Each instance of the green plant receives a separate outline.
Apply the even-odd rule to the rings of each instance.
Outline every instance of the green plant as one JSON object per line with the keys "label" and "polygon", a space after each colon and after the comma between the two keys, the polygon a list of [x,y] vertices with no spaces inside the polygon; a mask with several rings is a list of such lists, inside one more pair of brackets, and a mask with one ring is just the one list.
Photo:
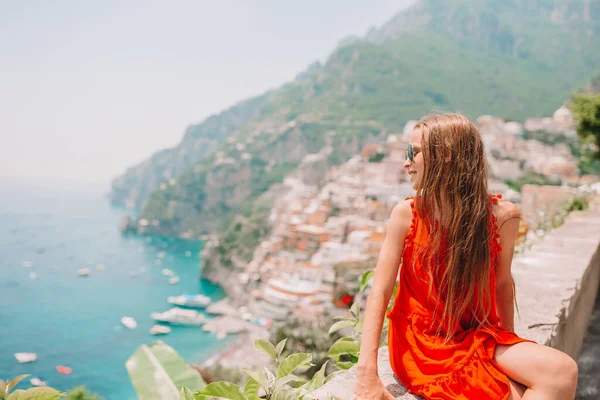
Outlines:
{"label": "green plant", "polygon": [[10,393],[16,386],[20,382],[30,375],[25,374],[8,381],[0,380],[0,400],[54,400],[59,398],[65,394],[50,387],[38,387],[30,388],[26,390],[18,389]]}
{"label": "green plant", "polygon": [[235,383],[221,381],[212,383],[192,394],[190,390],[184,387],[180,391],[180,399],[188,400],[192,399],[199,400],[206,400],[216,398],[238,400],[256,400],[260,399],[279,400],[306,400],[311,399],[310,393],[329,381],[334,375],[325,376],[327,362],[314,375],[311,380],[298,387],[297,383],[302,383],[304,379],[292,374],[297,370],[310,367],[312,359],[312,355],[308,353],[301,353],[293,354],[283,358],[282,354],[286,345],[287,339],[282,340],[276,346],[264,339],[257,339],[255,343],[255,347],[270,358],[274,362],[275,370],[266,367],[261,371],[243,370],[249,377],[243,388]]}

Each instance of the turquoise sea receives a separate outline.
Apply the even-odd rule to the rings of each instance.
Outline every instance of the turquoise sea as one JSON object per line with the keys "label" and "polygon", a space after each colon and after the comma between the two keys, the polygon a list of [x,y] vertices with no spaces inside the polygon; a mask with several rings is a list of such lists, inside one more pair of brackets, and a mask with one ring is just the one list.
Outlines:
{"label": "turquoise sea", "polygon": [[[107,399],[136,399],[124,363],[140,344],[151,343],[156,339],[147,332],[153,324],[149,313],[168,310],[167,296],[189,293],[205,293],[216,301],[224,296],[222,289],[199,278],[199,254],[202,242],[153,237],[123,236],[118,230],[118,224],[125,210],[111,207],[106,197],[78,190],[36,189],[13,186],[0,188],[0,379],[27,373],[46,381],[52,386],[63,391],[82,384]],[[227,345],[228,340],[218,341],[214,335],[193,327],[173,327],[173,332],[160,338],[174,348],[188,361],[201,362]],[[39,357],[35,363],[19,364],[14,357],[15,352],[35,352]],[[171,285],[162,273],[163,267],[171,269],[181,278],[179,284]],[[131,331],[120,324],[121,316],[131,316],[138,321],[138,328]],[[58,374],[56,365],[64,365],[74,369],[70,376]],[[76,271],[82,268],[92,268],[91,277],[78,277]],[[24,388],[31,386],[28,380],[17,387]],[[24,267],[22,262],[31,262],[33,267]],[[104,264],[105,270],[97,270],[97,264]]]}

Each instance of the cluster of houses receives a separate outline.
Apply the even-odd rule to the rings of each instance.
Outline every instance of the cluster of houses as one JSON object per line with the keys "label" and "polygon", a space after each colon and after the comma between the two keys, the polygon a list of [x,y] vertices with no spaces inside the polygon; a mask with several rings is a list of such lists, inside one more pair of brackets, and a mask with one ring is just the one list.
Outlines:
{"label": "cluster of houses", "polygon": [[[254,313],[275,320],[284,320],[291,312],[309,318],[319,315],[335,301],[336,265],[342,263],[363,262],[374,266],[385,237],[386,224],[392,209],[399,201],[414,194],[403,166],[409,137],[416,121],[410,121],[402,133],[389,135],[385,143],[365,145],[360,153],[342,165],[327,167],[325,152],[307,156],[293,176],[288,176],[283,183],[285,189],[271,211],[272,235],[256,248],[253,258],[239,278],[243,282],[253,282],[249,306]],[[542,131],[574,136],[572,116],[564,106],[550,118],[528,120],[525,124],[504,121],[490,116],[482,116],[476,120],[486,145],[492,179],[490,185],[490,191],[503,193],[512,200],[524,206],[525,221],[535,221],[545,201],[552,208],[569,196],[572,189],[561,187],[532,187],[519,193],[511,191],[502,181],[517,178],[528,171],[559,178],[566,183],[577,175],[576,161],[566,145],[550,146],[538,141],[523,139],[523,131]]]}

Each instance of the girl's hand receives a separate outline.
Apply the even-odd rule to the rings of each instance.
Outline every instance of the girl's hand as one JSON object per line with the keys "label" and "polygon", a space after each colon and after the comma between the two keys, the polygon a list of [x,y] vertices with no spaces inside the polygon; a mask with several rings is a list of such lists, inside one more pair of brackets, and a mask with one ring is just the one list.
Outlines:
{"label": "girl's hand", "polygon": [[352,400],[395,400],[396,398],[390,394],[390,392],[386,389],[378,375],[375,374],[366,376],[357,379],[355,386],[354,395]]}

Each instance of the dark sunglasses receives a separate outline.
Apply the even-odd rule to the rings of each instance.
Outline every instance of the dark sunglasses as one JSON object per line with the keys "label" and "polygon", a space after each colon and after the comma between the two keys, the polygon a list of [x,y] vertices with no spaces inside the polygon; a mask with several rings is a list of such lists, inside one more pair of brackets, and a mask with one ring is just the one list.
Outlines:
{"label": "dark sunglasses", "polygon": [[420,152],[420,148],[417,146],[413,146],[413,145],[409,143],[408,145],[408,149],[406,155],[407,161],[408,159],[411,163],[414,162],[414,157]]}

